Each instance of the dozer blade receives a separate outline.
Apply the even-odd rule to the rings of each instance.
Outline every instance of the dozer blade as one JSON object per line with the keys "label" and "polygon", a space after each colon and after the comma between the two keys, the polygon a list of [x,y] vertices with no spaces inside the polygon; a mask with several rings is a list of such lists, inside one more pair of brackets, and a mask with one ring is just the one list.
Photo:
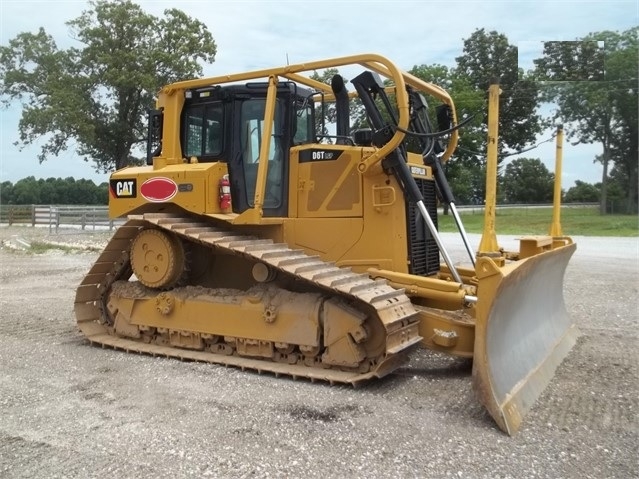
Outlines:
{"label": "dozer blade", "polygon": [[473,366],[473,386],[477,395],[502,430],[510,435],[516,433],[520,426],[522,419],[551,380],[557,367],[569,352],[575,343],[578,332],[568,315],[563,298],[563,279],[569,261],[577,246],[571,243],[500,268],[487,257],[478,257],[477,268],[479,278],[474,359]]}

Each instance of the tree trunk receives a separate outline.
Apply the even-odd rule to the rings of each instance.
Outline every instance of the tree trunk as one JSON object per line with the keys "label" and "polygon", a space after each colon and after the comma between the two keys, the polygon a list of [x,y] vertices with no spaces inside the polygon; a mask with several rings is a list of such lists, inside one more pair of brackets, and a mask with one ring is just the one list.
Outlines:
{"label": "tree trunk", "polygon": [[638,183],[637,171],[633,168],[632,173],[631,171],[627,197],[627,205],[626,214],[636,214],[638,209],[637,198],[637,181]]}
{"label": "tree trunk", "polygon": [[603,147],[602,164],[603,164],[602,181],[601,193],[600,214],[604,216],[607,212],[607,190],[609,162],[611,155],[610,147],[612,135],[609,118],[608,119],[604,126],[603,137],[602,143]]}
{"label": "tree trunk", "polygon": [[131,147],[130,143],[126,145],[123,145],[123,151],[117,153],[115,164],[116,170],[118,170],[127,166],[130,166],[130,160],[129,162]]}
{"label": "tree trunk", "polygon": [[603,166],[602,181],[601,191],[600,208],[600,214],[604,216],[607,212],[607,188],[608,166],[609,158],[610,154],[607,142],[604,142],[604,148],[602,162]]}

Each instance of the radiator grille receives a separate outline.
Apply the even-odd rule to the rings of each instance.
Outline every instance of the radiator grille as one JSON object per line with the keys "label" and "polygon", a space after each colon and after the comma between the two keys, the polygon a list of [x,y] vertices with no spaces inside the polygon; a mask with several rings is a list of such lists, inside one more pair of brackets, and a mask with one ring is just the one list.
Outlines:
{"label": "radiator grille", "polygon": [[[438,272],[440,267],[440,262],[439,251],[435,240],[430,232],[426,223],[422,217],[414,203],[407,203],[408,251],[409,269],[409,273],[422,276],[426,276],[434,274]],[[424,198],[424,203],[435,226],[438,228],[436,191],[434,181],[414,178]]]}

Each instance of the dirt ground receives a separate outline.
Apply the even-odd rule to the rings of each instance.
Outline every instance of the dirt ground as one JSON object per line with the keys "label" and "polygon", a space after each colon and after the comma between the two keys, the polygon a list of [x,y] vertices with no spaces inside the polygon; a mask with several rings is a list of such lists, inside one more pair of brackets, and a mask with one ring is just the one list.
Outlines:
{"label": "dirt ground", "polygon": [[[56,235],[34,228],[0,227],[0,478],[106,477],[129,478],[225,477],[350,478],[639,478],[639,447],[638,238],[576,238],[579,247],[566,272],[565,295],[568,309],[580,329],[580,338],[514,438],[500,432],[472,395],[469,361],[451,359],[422,350],[414,353],[408,366],[390,376],[358,388],[327,385],[263,375],[212,365],[149,357],[89,346],[76,330],[73,312],[74,290],[97,257],[96,251],[75,249],[85,245],[103,246],[110,235],[62,231]],[[22,251],[20,244],[38,239],[74,245],[73,251],[51,250],[40,255]]]}

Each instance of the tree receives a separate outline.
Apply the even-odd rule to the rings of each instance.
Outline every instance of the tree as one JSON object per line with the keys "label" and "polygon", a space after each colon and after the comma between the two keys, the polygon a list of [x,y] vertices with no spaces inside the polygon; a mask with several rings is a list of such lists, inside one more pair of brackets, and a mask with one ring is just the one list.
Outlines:
{"label": "tree", "polygon": [[607,212],[614,211],[618,213],[633,214],[637,214],[637,172],[636,163],[633,168],[628,162],[615,160],[618,154],[616,150],[612,155],[613,161],[617,162],[612,168],[608,179],[607,190]]}
{"label": "tree", "polygon": [[14,185],[7,180],[0,185],[0,204],[53,204],[106,205],[108,201],[108,186],[106,182],[96,187],[93,181],[84,179],[76,180],[71,176],[65,179],[59,178],[35,179],[32,175],[20,180]]}
{"label": "tree", "polygon": [[19,145],[23,147],[42,137],[47,137],[38,157],[41,162],[73,146],[86,161],[93,161],[96,171],[106,172],[140,162],[139,154],[146,135],[145,118],[147,109],[153,107],[153,98],[161,86],[179,80],[203,75],[200,61],[213,62],[217,47],[207,26],[176,9],[165,9],[163,19],[150,15],[129,0],[119,1],[96,0],[89,3],[91,8],[67,23],[81,48],[59,49],[52,37],[41,28],[35,33],[22,32],[0,49],[0,93],[6,106],[17,99],[23,102],[23,109],[19,127]]}
{"label": "tree", "polygon": [[[484,174],[482,169],[485,153],[479,153],[485,141],[486,133],[482,130],[485,108],[485,92],[476,89],[469,81],[467,77],[460,76],[455,69],[450,69],[442,64],[415,66],[408,72],[425,81],[439,86],[445,89],[454,101],[458,116],[458,121],[463,121],[465,117],[475,115],[474,119],[460,130],[458,148],[454,155],[445,165],[445,172],[456,200],[460,204],[471,204],[480,202],[483,198],[485,186]],[[435,104],[429,104],[431,121],[436,125]]]}
{"label": "tree", "polygon": [[104,182],[97,186],[95,197],[96,204],[103,205],[108,205],[109,199],[109,187],[108,183]]}
{"label": "tree", "polygon": [[53,182],[46,181],[42,178],[37,181],[38,196],[39,194],[38,202],[44,204],[57,204],[57,196],[55,187]]}
{"label": "tree", "polygon": [[506,165],[505,171],[502,177],[502,187],[501,189],[505,203],[543,203],[552,201],[554,184],[554,174],[550,173],[543,163],[539,159],[523,158],[518,158]]}
{"label": "tree", "polygon": [[607,184],[611,162],[620,168],[628,178],[627,194],[636,211],[637,171],[638,158],[637,153],[637,114],[639,108],[638,95],[637,36],[639,28],[635,27],[623,33],[606,31],[591,34],[578,41],[570,42],[549,42],[544,44],[543,56],[535,61],[535,75],[544,83],[543,98],[547,101],[553,101],[558,106],[553,118],[569,125],[568,136],[575,143],[601,143],[603,151],[600,160],[603,165],[600,212],[606,214]]}
{"label": "tree", "polygon": [[[534,142],[537,136],[542,130],[541,117],[535,112],[538,105],[538,90],[533,77],[518,66],[518,51],[516,46],[510,45],[506,36],[495,31],[487,32],[483,29],[478,29],[468,38],[464,40],[463,54],[457,58],[456,74],[467,79],[468,83],[485,94],[493,79],[497,79],[502,91],[499,101],[499,132],[500,154],[507,150],[521,150],[527,145]],[[486,147],[487,108],[484,108],[484,121],[482,125],[483,141],[478,150],[484,154]]]}
{"label": "tree", "polygon": [[639,124],[638,120],[639,112],[639,68],[637,61],[639,54],[639,44],[638,39],[639,27],[622,34],[620,46],[607,57],[606,74],[620,80],[615,80],[616,86],[609,91],[609,97],[614,106],[619,126],[619,133],[612,138],[612,150],[610,158],[614,165],[611,170],[610,177],[615,179],[625,194],[625,214],[636,214],[638,210],[638,191],[639,177],[638,173],[639,159]]}
{"label": "tree", "polygon": [[585,203],[592,202],[599,202],[600,191],[596,186],[576,179],[575,186],[569,188],[565,194],[563,201],[567,203],[576,203],[581,202]]}
{"label": "tree", "polygon": [[535,140],[541,129],[540,117],[535,113],[538,103],[536,86],[528,74],[518,67],[517,48],[509,44],[507,37],[494,31],[490,32],[480,29],[464,40],[463,54],[456,59],[457,66],[451,70],[442,65],[416,66],[410,71],[415,75],[445,88],[454,100],[459,116],[476,115],[475,119],[465,126],[460,132],[459,146],[453,158],[446,164],[446,172],[458,203],[482,203],[485,195],[485,175],[487,128],[487,91],[492,79],[498,79],[502,92],[500,100],[499,134],[501,159],[506,150],[518,151]]}
{"label": "tree", "polygon": [[0,205],[5,204],[12,204],[13,194],[13,184],[9,181],[4,181],[0,186]]}
{"label": "tree", "polygon": [[[620,182],[617,177],[611,177],[608,183],[607,192],[606,213],[611,214],[622,214],[626,212],[626,206],[625,182]],[[600,183],[598,183],[599,187]]]}
{"label": "tree", "polygon": [[12,204],[40,204],[40,193],[37,181],[34,176],[30,176],[17,181],[13,188],[13,199]]}

